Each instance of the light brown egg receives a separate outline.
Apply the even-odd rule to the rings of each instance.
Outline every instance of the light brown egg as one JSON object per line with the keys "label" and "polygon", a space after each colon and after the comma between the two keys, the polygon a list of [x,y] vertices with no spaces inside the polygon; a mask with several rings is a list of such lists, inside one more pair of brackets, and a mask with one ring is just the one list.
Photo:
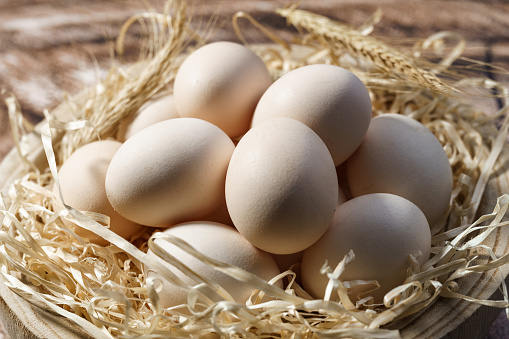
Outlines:
{"label": "light brown egg", "polygon": [[309,127],[294,119],[280,117],[271,119],[253,128],[241,139],[234,152],[228,169],[226,183],[226,201],[229,212],[235,226],[243,236],[260,249],[276,254],[288,254],[301,251],[314,243],[325,231],[329,225],[338,203],[338,185],[335,168],[331,156],[323,142]]}
{"label": "light brown egg", "polygon": [[293,266],[301,263],[303,254],[303,250],[299,252],[290,254],[278,255],[280,254],[272,254],[272,256],[276,262],[279,268],[282,272],[287,270],[291,267]]}
{"label": "light brown egg", "polygon": [[[386,293],[404,282],[408,267],[410,267],[409,255],[423,254],[417,257],[421,264],[428,259],[431,246],[431,233],[425,216],[416,205],[405,199],[396,195],[381,193],[364,195],[350,200],[341,205],[336,211],[331,225],[322,238],[309,248],[304,251],[301,268],[303,285],[306,291],[316,298],[323,298],[329,279],[324,275],[320,274],[320,270],[326,261],[333,271],[348,252],[352,249],[356,258],[346,268],[339,278],[343,281],[360,280],[377,280],[381,287],[370,294],[379,303]],[[356,286],[351,292],[351,299],[355,302],[360,293],[373,289],[374,285]],[[337,298],[337,294],[333,293],[333,297]]]}
{"label": "light brown egg", "polygon": [[344,203],[344,202],[348,201],[348,199],[344,192],[342,188],[338,185],[338,206]]}
{"label": "light brown egg", "polygon": [[390,193],[402,196],[416,204],[425,214],[432,229],[437,225],[442,223],[447,213],[452,192],[452,171],[447,157],[439,141],[424,125],[408,117],[396,114],[384,114],[374,118],[370,125],[364,141],[356,152],[347,162],[347,175],[350,191],[354,197],[371,193]]}
{"label": "light brown egg", "polygon": [[[175,236],[185,241],[201,253],[212,258],[238,267],[268,281],[280,273],[277,265],[271,255],[256,248],[240,235],[234,228],[217,223],[209,222],[187,222],[170,228],[163,233]],[[226,289],[237,302],[245,303],[254,289],[251,285],[239,281],[225,274],[218,271],[163,239],[158,239],[154,242],[200,275],[216,282]],[[169,307],[187,303],[187,295],[186,291],[162,279],[164,285],[159,295],[163,307]],[[172,271],[188,285],[193,286],[197,283],[191,278],[164,261],[149,250],[148,254],[167,265]],[[149,271],[148,276],[159,278],[158,272]],[[280,282],[276,285],[281,287]]]}
{"label": "light brown egg", "polygon": [[[61,167],[58,174],[60,184],[65,203],[70,206],[78,210],[99,213],[106,215],[110,217],[110,230],[129,240],[131,236],[140,230],[142,226],[119,215],[113,208],[108,200],[105,189],[105,179],[107,170],[111,160],[121,145],[119,141],[105,140],[90,143],[76,150],[65,162]],[[79,236],[90,239],[90,241],[99,245],[107,245],[110,243],[97,235],[76,225],[76,232]],[[59,199],[58,188],[54,184],[53,191]]]}
{"label": "light brown egg", "polygon": [[239,136],[247,132],[256,104],[263,93],[272,82],[270,75],[264,63],[254,52],[244,46],[230,42],[215,42],[201,47],[189,55],[180,67],[176,76],[174,86],[174,93],[177,110],[182,117],[191,117],[203,119],[217,125],[232,138]]}
{"label": "light brown egg", "polygon": [[131,220],[149,226],[164,227],[206,216],[217,210],[224,201],[224,186],[227,167],[234,148],[233,142],[222,130],[210,123],[203,120],[191,118],[178,118],[157,123],[146,128],[134,135],[122,145],[111,161],[106,177],[106,190],[109,201],[118,213]]}
{"label": "light brown egg", "polygon": [[271,117],[289,117],[300,121],[308,126],[320,136],[328,148],[336,166],[346,160],[359,146],[368,128],[372,114],[370,97],[367,89],[359,78],[346,69],[336,66],[319,64],[304,66],[289,72],[273,83],[266,91],[260,99],[253,117],[252,126],[256,126]]}
{"label": "light brown egg", "polygon": [[336,171],[339,185],[338,190],[339,190],[338,195],[338,205],[339,205],[349,200],[351,197],[350,188],[349,190],[348,183],[346,173],[346,162],[345,162],[340,165],[336,167]]}
{"label": "light brown egg", "polygon": [[200,218],[200,221],[206,221],[219,223],[231,226],[234,226],[233,222],[231,219],[229,212],[227,208],[226,201],[223,201],[223,202],[220,207],[210,214],[202,218]]}
{"label": "light brown egg", "polygon": [[123,142],[138,132],[147,127],[161,121],[172,119],[180,117],[175,106],[173,95],[167,93],[164,95],[159,96],[146,104],[140,111],[124,120],[120,125],[117,134],[117,140]]}

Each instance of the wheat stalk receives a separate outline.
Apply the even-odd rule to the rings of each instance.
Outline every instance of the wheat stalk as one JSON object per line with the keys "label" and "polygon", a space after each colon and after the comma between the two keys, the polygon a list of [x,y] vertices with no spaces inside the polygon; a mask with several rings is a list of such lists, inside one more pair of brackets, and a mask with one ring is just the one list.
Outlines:
{"label": "wheat stalk", "polygon": [[432,73],[417,66],[413,58],[387,45],[374,37],[364,35],[359,31],[323,16],[312,13],[304,10],[300,10],[293,7],[275,10],[278,14],[287,19],[288,23],[294,26],[298,29],[304,29],[317,38],[325,42],[332,47],[336,49],[344,49],[355,57],[360,57],[373,63],[379,70],[384,72],[393,76],[395,72],[404,76],[421,87],[428,88],[434,92],[444,94],[450,92],[451,86],[447,85]]}
{"label": "wheat stalk", "polygon": [[[117,67],[112,70],[101,84],[88,94],[83,105],[79,106],[77,114],[81,119],[88,119],[93,128],[70,131],[65,136],[59,159],[63,161],[82,145],[101,138],[110,136],[123,118],[136,111],[153,95],[160,90],[174,78],[179,65],[178,59],[185,47],[187,28],[186,1],[176,0],[168,2],[174,5],[174,12],[173,16],[150,13],[144,16],[162,27],[166,27],[168,31],[163,39],[159,39],[153,47],[154,55],[138,66],[143,68],[134,78],[130,72]],[[165,34],[162,30],[159,34]]]}

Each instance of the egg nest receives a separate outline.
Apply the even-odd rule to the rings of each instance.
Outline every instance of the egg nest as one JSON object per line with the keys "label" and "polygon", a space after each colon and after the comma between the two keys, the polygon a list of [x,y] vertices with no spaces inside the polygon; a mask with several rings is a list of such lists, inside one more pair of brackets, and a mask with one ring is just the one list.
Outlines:
{"label": "egg nest", "polygon": [[[448,156],[455,179],[447,223],[433,230],[431,257],[421,266],[413,259],[406,281],[386,295],[383,304],[371,304],[368,299],[355,302],[349,299],[347,284],[338,279],[345,265],[355,265],[354,255],[349,255],[336,267],[323,266],[321,270],[330,280],[323,300],[314,300],[296,283],[296,274],[289,269],[268,283],[245,271],[204,256],[178,238],[155,233],[153,228],[144,228],[130,243],[102,226],[109,221],[106,216],[78,211],[68,206],[54,213],[55,197],[52,190],[59,166],[80,146],[96,140],[113,137],[122,121],[172,82],[184,55],[204,43],[210,29],[206,27],[201,33],[192,30],[184,1],[168,3],[164,13],[143,13],[126,22],[117,41],[117,54],[122,55],[124,35],[134,22],[145,21],[152,31],[144,46],[141,61],[129,66],[114,66],[100,84],[66,100],[37,126],[28,126],[14,97],[7,98],[19,166],[15,176],[3,186],[0,209],[3,219],[0,232],[1,278],[9,288],[30,302],[77,323],[84,332],[95,338],[188,337],[215,333],[227,337],[300,338],[329,337],[399,337],[398,322],[427,309],[439,298],[451,298],[507,309],[509,303],[503,300],[479,300],[461,293],[460,280],[479,273],[502,274],[493,270],[509,261],[507,253],[497,253],[486,241],[507,224],[504,219],[509,203],[509,197],[490,185],[494,173],[504,174],[508,157],[504,148],[508,126],[508,89],[501,84],[484,78],[472,78],[459,74],[451,64],[461,56],[464,40],[453,33],[439,33],[414,45],[411,54],[368,35],[380,18],[378,11],[361,27],[353,28],[321,16],[292,7],[277,10],[278,14],[299,30],[290,43],[276,36],[246,13],[237,13],[233,18],[233,25],[239,38],[262,58],[275,79],[296,68],[309,64],[322,63],[338,65],[351,70],[364,82],[371,95],[374,116],[387,113],[399,113],[420,121],[438,138]],[[194,272],[157,246],[153,239],[162,237],[219,271],[252,285],[253,293],[246,304],[235,303],[223,288]],[[144,266],[157,267],[161,276],[189,291],[188,304],[168,309],[161,308],[157,294],[159,282],[147,278]],[[253,45],[244,41],[238,20],[248,20],[273,40],[271,44]],[[495,89],[504,103],[498,111],[489,113],[479,110],[466,99],[467,95],[492,96]],[[197,286],[188,287],[171,272],[146,254],[148,248],[196,279]],[[104,247],[92,244],[76,235],[62,220],[69,220],[109,240],[112,245]],[[39,148],[44,160],[32,158],[33,150]],[[284,281],[284,290],[272,285],[279,280]],[[457,41],[457,46],[445,48],[450,39]],[[440,60],[431,63],[429,54]],[[330,301],[339,295],[340,302]],[[182,312],[187,308],[193,313]]]}

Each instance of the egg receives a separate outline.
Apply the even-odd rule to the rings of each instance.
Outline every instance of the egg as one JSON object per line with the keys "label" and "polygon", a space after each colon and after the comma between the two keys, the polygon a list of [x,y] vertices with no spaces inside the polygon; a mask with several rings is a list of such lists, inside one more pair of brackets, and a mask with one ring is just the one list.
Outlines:
{"label": "egg", "polygon": [[373,118],[364,141],[359,148],[346,163],[349,188],[354,197],[371,193],[390,193],[402,196],[416,204],[426,216],[431,227],[434,228],[442,223],[447,214],[451,197],[453,180],[452,171],[446,154],[437,138],[423,125],[417,121],[402,115],[394,114],[384,114]]}
{"label": "egg", "polygon": [[338,185],[338,206],[342,204],[348,200],[348,199],[342,188]]}
{"label": "egg", "polygon": [[[187,222],[170,228],[163,233],[175,236],[185,241],[201,253],[212,258],[240,268],[268,281],[280,273],[277,265],[271,255],[256,248],[240,235],[234,228],[217,223],[209,222]],[[155,243],[200,275],[218,283],[230,293],[234,300],[240,303],[245,303],[254,289],[251,285],[237,280],[217,270],[163,239],[156,239]],[[148,276],[160,279],[163,283],[163,287],[159,294],[162,306],[169,307],[187,303],[187,292],[165,280],[161,279],[156,271],[148,270]],[[149,250],[148,255],[164,264],[189,286],[194,286],[197,282],[166,262]],[[276,286],[283,287],[279,281]]]}
{"label": "egg", "polygon": [[160,122],[146,128],[129,138],[119,149],[111,161],[106,176],[106,190],[108,198],[115,210],[126,218],[146,226],[164,227],[206,216],[218,209],[225,199],[224,187],[227,167],[234,148],[233,142],[221,129],[204,120],[192,118],[178,118]]}
{"label": "egg", "polygon": [[227,208],[226,201],[222,201],[224,202],[220,205],[220,207],[210,214],[206,216],[199,219],[199,221],[207,221],[219,223],[231,226],[234,226]]}
{"label": "egg", "polygon": [[338,190],[339,190],[338,195],[338,205],[339,205],[347,201],[351,196],[346,175],[346,162],[345,162],[340,165],[336,167],[336,171],[339,185]]}
{"label": "egg", "polygon": [[281,271],[285,271],[290,269],[293,265],[294,272],[295,270],[295,266],[299,264],[300,264],[303,255],[303,251],[302,251],[290,254],[279,255],[277,254],[272,254],[273,257],[278,266]]}
{"label": "egg", "polygon": [[280,117],[270,119],[248,131],[239,142],[232,156],[227,173],[225,190],[227,207],[234,225],[245,238],[262,250],[276,254],[288,254],[298,252],[310,246],[325,232],[331,221],[338,202],[338,185],[335,168],[331,156],[322,140],[307,126],[294,119]]}
{"label": "egg", "polygon": [[360,79],[348,70],[337,66],[319,64],[304,66],[291,71],[277,80],[268,88],[260,99],[253,116],[252,126],[256,126],[262,122],[272,117],[289,117],[300,121],[308,126],[320,136],[329,150],[336,166],[345,161],[359,146],[368,128],[372,114],[370,97],[367,89]]}
{"label": "egg", "polygon": [[[360,196],[350,200],[341,205],[335,213],[331,226],[323,236],[314,244],[304,251],[301,266],[303,288],[315,298],[323,298],[329,279],[324,275],[320,274],[320,270],[325,263],[333,270],[349,251],[353,250],[355,259],[346,266],[345,270],[339,277],[340,281],[363,280],[377,280],[381,287],[370,294],[376,302],[380,302],[386,293],[403,283],[406,278],[407,270],[410,266],[409,255],[416,255],[420,265],[428,259],[431,246],[431,235],[427,219],[418,207],[406,199],[396,195],[381,193]],[[372,290],[374,285],[357,285],[351,291],[350,298],[355,302],[358,298],[363,297],[362,293]],[[337,295],[332,294],[333,299],[337,301]]]}
{"label": "egg", "polygon": [[[121,146],[121,143],[113,140],[104,140],[90,143],[83,146],[76,150],[63,164],[58,172],[59,181],[63,197],[66,204],[78,210],[99,213],[106,215],[110,217],[110,230],[124,238],[129,240],[131,236],[141,230],[142,226],[119,215],[110,204],[106,194],[105,185],[105,179],[107,170],[111,160]],[[99,245],[108,245],[109,242],[92,232],[76,226],[75,233],[83,238],[87,238],[92,242]],[[53,191],[59,201],[58,185],[53,185]],[[71,225],[67,221],[66,224]]]}
{"label": "egg", "polygon": [[184,61],[177,72],[174,85],[174,93],[177,110],[182,117],[191,117],[203,119],[217,125],[232,138],[242,135],[248,130],[253,113],[259,98],[272,82],[271,77],[264,63],[256,54],[246,47],[235,43],[222,41],[205,45],[190,54]]}
{"label": "egg", "polygon": [[161,95],[148,102],[140,111],[124,120],[119,126],[116,138],[120,141],[123,142],[139,131],[155,123],[180,117],[176,109],[173,96],[174,95],[166,93]]}

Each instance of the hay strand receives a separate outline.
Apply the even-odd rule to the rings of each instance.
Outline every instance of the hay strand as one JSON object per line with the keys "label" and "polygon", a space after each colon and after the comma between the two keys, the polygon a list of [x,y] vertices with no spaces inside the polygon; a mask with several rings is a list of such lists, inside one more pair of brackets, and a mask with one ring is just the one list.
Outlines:
{"label": "hay strand", "polygon": [[[49,166],[41,172],[28,158],[22,141],[32,128],[23,127],[21,110],[13,98],[8,102],[11,124],[16,129],[17,151],[24,166],[19,176],[3,188],[0,203],[0,274],[10,288],[31,302],[73,321],[95,338],[136,338],[199,337],[211,334],[234,338],[400,338],[400,331],[381,328],[426,309],[441,297],[460,299],[483,305],[509,308],[507,288],[503,284],[504,300],[485,300],[461,294],[457,280],[495,270],[509,262],[509,253],[496,254],[485,241],[508,225],[509,195],[501,195],[492,210],[479,215],[480,206],[490,177],[497,168],[501,154],[505,156],[504,149],[509,120],[508,113],[509,101],[494,115],[504,117],[502,127],[497,129],[494,120],[468,103],[445,95],[452,89],[434,74],[446,71],[458,55],[461,45],[438,65],[427,70],[417,67],[418,57],[411,57],[368,36],[381,14],[376,12],[358,31],[315,14],[291,8],[277,11],[291,23],[312,33],[314,38],[295,36],[300,45],[290,45],[273,36],[274,45],[251,46],[265,62],[275,77],[307,64],[336,62],[354,71],[368,87],[372,98],[374,115],[389,113],[404,114],[425,124],[443,145],[454,174],[454,191],[447,220],[433,231],[432,256],[421,266],[411,257],[406,281],[386,295],[382,304],[372,304],[369,299],[351,300],[347,291],[355,285],[377,283],[372,281],[340,281],[341,273],[347,265],[355,265],[355,253],[350,253],[335,267],[323,266],[321,270],[330,280],[323,300],[314,300],[298,285],[295,271],[286,271],[267,282],[247,272],[204,255],[180,239],[147,231],[131,244],[103,226],[108,217],[74,209],[64,203],[61,209],[56,208],[52,186],[58,183],[58,168],[75,149],[94,140],[114,135],[121,120],[136,110],[173,79],[183,52],[199,35],[190,30],[184,2],[175,2],[173,14],[143,13],[128,21],[122,30],[121,37],[132,23],[142,19],[147,20],[158,33],[150,43],[148,58],[129,68],[114,67],[103,81],[81,97],[69,98],[66,107],[71,107],[75,120],[61,122],[45,111],[46,120],[40,129],[42,144]],[[163,238],[214,269],[251,285],[254,292],[245,304],[235,303],[223,287],[192,270],[153,242],[159,238]],[[162,307],[157,293],[163,284],[146,276],[147,268],[156,268],[163,278],[187,291],[187,303],[166,309]],[[70,221],[108,240],[113,245],[101,247],[79,237],[65,221]],[[196,286],[188,286],[173,272],[145,254],[149,248],[160,257],[197,282]],[[509,98],[507,88],[498,83],[482,79],[465,79],[459,84],[479,88],[497,88]],[[431,37],[425,48],[450,35],[444,34]],[[371,60],[379,69],[374,71],[362,64],[361,59]],[[245,18],[261,29],[248,14],[240,13],[233,19]],[[284,290],[275,286],[276,281],[285,281]],[[338,57],[346,51],[351,58]],[[121,51],[122,36],[116,48]]]}
{"label": "hay strand", "polygon": [[[174,15],[167,14],[163,15],[154,14],[137,16],[136,20],[143,18],[152,19],[153,24],[169,31],[163,45],[157,44],[153,47],[156,51],[153,58],[145,62],[144,71],[140,73],[138,77],[132,77],[125,73],[122,69],[114,68],[110,71],[106,79],[90,91],[81,108],[76,114],[78,118],[86,118],[95,129],[102,139],[112,135],[121,120],[138,110],[152,96],[173,80],[179,65],[178,58],[185,47],[188,37],[186,33],[187,29],[186,1],[174,1]],[[86,132],[74,133],[68,133],[62,143],[62,160],[66,159],[78,147],[97,139],[94,131],[86,130]],[[117,44],[117,49],[122,50],[121,44]],[[158,37],[155,42],[162,43]]]}
{"label": "hay strand", "polygon": [[424,88],[428,88],[435,92],[443,94],[449,93],[452,88],[439,79],[436,75],[424,69],[417,67],[415,60],[411,57],[397,50],[370,36],[366,36],[364,32],[353,29],[345,25],[327,18],[307,11],[289,7],[275,11],[287,20],[291,24],[299,29],[304,29],[316,37],[324,41],[326,45],[334,49],[341,48],[346,50],[353,56],[357,58],[362,58],[371,62],[380,70],[388,74],[396,72],[413,82]]}

